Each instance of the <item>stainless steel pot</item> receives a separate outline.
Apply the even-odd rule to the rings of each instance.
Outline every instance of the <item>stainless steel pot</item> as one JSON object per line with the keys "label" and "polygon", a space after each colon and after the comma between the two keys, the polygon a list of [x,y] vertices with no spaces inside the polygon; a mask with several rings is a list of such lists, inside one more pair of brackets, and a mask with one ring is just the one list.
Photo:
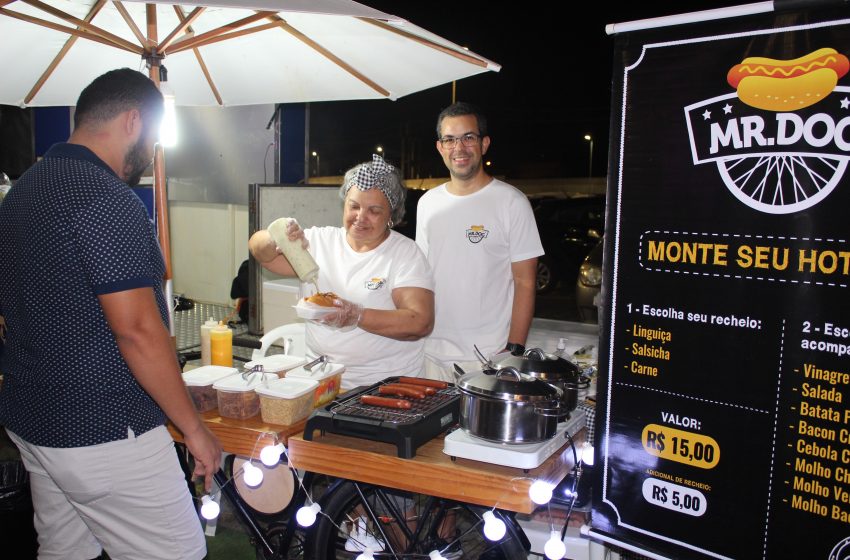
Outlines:
{"label": "stainless steel pot", "polygon": [[560,389],[535,377],[521,373],[516,368],[508,367],[497,370],[487,370],[465,373],[456,384],[461,391],[460,408],[460,428],[473,436],[501,443],[531,443],[545,441],[555,435],[558,417],[563,415],[560,405],[562,394]]}
{"label": "stainless steel pot", "polygon": [[558,355],[547,353],[539,348],[528,349],[522,356],[507,356],[494,364],[496,368],[513,367],[522,373],[529,375],[558,387],[562,390],[561,408],[563,412],[561,419],[566,419],[577,406],[579,389],[587,388],[590,380],[582,376],[579,367],[572,362]]}

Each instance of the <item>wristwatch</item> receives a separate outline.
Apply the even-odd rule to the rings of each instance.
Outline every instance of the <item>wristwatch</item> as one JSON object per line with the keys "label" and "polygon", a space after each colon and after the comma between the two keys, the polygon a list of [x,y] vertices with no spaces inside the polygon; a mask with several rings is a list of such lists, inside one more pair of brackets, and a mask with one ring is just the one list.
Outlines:
{"label": "wristwatch", "polygon": [[512,355],[519,356],[523,355],[525,349],[524,345],[517,343],[509,342],[506,344],[506,348]]}

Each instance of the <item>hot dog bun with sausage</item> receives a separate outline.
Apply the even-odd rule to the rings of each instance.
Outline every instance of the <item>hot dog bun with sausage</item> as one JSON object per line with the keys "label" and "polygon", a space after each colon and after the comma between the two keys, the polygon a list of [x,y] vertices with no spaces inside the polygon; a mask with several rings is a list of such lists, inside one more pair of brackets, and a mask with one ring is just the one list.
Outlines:
{"label": "hot dog bun with sausage", "polygon": [[318,305],[328,307],[334,307],[334,301],[340,297],[333,292],[319,292],[303,299],[304,301]]}
{"label": "hot dog bun with sausage", "polygon": [[821,48],[802,57],[790,60],[783,60],[760,57],[749,57],[731,68],[727,75],[727,81],[732,87],[737,88],[739,99],[746,104],[761,109],[779,112],[798,110],[812,105],[820,101],[834,89],[839,78],[847,74],[850,64],[847,57],[831,48]]}

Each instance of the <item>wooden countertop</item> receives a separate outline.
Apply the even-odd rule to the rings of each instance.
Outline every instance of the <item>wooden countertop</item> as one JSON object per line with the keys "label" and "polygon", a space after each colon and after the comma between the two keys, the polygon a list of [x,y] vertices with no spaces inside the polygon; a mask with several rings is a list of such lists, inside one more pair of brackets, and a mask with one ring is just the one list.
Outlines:
{"label": "wooden countertop", "polygon": [[[573,454],[569,442],[538,467],[529,471],[460,458],[453,460],[443,452],[443,436],[439,436],[419,447],[414,459],[397,458],[397,448],[391,444],[334,434],[317,434],[312,441],[304,440],[301,435],[292,435],[287,446],[291,464],[296,468],[337,477],[470,503],[530,514],[538,506],[531,501],[528,492],[532,483],[539,479],[556,484],[566,477],[573,465]],[[584,441],[585,429],[574,436],[576,446]]]}
{"label": "wooden countertop", "polygon": [[[286,445],[291,435],[303,433],[307,418],[289,426],[277,425],[264,423],[260,415],[242,420],[221,417],[216,409],[200,414],[206,425],[219,440],[225,452],[253,458],[259,458],[259,454],[263,447],[276,444],[275,437]],[[169,423],[168,428],[175,441],[182,442],[183,438],[178,429]]]}

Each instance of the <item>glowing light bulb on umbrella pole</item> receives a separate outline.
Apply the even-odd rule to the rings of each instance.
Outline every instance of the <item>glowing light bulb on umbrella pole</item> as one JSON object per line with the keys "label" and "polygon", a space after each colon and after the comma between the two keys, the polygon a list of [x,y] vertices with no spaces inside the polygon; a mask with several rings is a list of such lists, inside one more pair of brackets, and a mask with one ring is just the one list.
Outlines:
{"label": "glowing light bulb on umbrella pole", "polygon": [[160,73],[161,79],[159,88],[164,98],[164,111],[160,127],[159,141],[162,146],[167,148],[176,146],[178,142],[177,115],[176,114],[176,99],[173,91],[167,81],[167,71],[164,66],[160,66]]}

